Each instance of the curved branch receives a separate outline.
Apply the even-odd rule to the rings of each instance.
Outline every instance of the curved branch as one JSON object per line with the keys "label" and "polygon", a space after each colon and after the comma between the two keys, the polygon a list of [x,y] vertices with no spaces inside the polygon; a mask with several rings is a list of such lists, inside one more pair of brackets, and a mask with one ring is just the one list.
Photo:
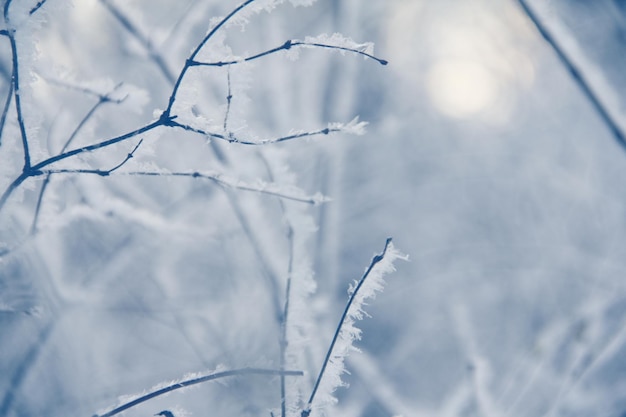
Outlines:
{"label": "curved branch", "polygon": [[303,371],[289,371],[268,369],[252,368],[243,368],[233,370],[218,372],[201,377],[182,381],[157,390],[153,391],[134,400],[121,405],[110,411],[100,415],[96,414],[92,417],[111,417],[142,403],[154,398],[175,390],[202,383],[226,377],[248,375],[282,375],[299,376],[303,375]]}
{"label": "curved branch", "polygon": [[376,61],[382,65],[387,65],[388,61],[354,48],[343,47],[330,44],[318,43],[313,43],[304,41],[292,40],[288,40],[282,45],[257,54],[239,60],[223,61],[207,63],[190,60],[190,66],[214,66],[218,67],[237,64],[251,61],[276,53],[283,50],[288,50],[294,47],[313,47],[331,49],[359,54]]}

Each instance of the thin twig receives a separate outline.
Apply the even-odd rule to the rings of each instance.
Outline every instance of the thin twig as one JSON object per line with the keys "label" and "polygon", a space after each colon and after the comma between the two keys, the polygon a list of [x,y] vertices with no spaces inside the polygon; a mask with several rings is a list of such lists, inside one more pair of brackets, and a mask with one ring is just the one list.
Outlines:
{"label": "thin twig", "polygon": [[299,376],[303,375],[303,371],[289,371],[268,369],[250,368],[243,368],[233,370],[218,372],[212,374],[197,378],[182,381],[154,391],[117,407],[109,412],[99,415],[95,415],[92,417],[111,417],[144,402],[172,391],[198,384],[226,377],[249,375],[282,375]]}
{"label": "thin twig", "polygon": [[321,369],[306,406],[301,413],[301,417],[308,417],[311,411],[312,404],[329,361],[338,338],[351,306],[356,296],[374,267],[377,264],[384,259],[386,253],[392,239],[388,238],[381,254],[374,256],[369,266],[355,288],[350,297],[342,315],[328,350]]}
{"label": "thin twig", "polygon": [[[279,203],[282,213],[282,218],[285,220],[287,228],[287,237],[289,244],[289,256],[284,306],[283,313],[281,319],[281,333],[279,342],[280,350],[280,369],[284,371],[286,364],[286,353],[288,345],[287,332],[291,291],[291,286],[293,271],[295,247],[294,236],[294,229],[287,215],[285,205],[283,201],[279,199]],[[286,417],[286,379],[285,375],[280,375],[281,406],[281,417]],[[269,163],[265,157],[259,151],[258,155],[265,167],[271,182],[275,181],[273,172]]]}
{"label": "thin twig", "polygon": [[598,114],[608,127],[619,145],[626,150],[626,137],[621,128],[611,115],[609,110],[602,102],[598,94],[594,91],[589,82],[583,73],[582,69],[574,63],[573,59],[568,55],[555,37],[548,29],[537,14],[529,7],[526,0],[518,0],[523,10],[536,27],[540,33],[552,48],[561,62],[569,72],[575,82],[579,87],[583,93],[591,103]]}
{"label": "thin twig", "polygon": [[191,63],[209,40],[213,37],[218,30],[223,26],[233,17],[250,4],[256,0],[246,0],[234,9],[217,24],[203,39],[194,50],[188,58],[175,83],[169,99],[167,108],[164,112],[164,117],[169,118],[179,89],[183,79],[187,71],[191,66]]}
{"label": "thin twig", "polygon": [[288,50],[294,47],[316,47],[344,51],[359,54],[376,61],[382,65],[387,65],[388,61],[376,57],[363,51],[356,49],[328,44],[314,43],[296,40],[288,40],[282,45],[248,57],[236,60],[205,63],[192,60],[190,63],[191,66],[215,66],[219,67],[227,65],[232,65],[255,60],[275,53],[284,50]]}
{"label": "thin twig", "polygon": [[337,132],[341,132],[344,129],[333,127],[329,127],[313,131],[300,132],[276,138],[262,139],[263,140],[253,141],[240,139],[232,135],[227,136],[223,134],[214,132],[210,132],[171,120],[167,126],[179,127],[179,128],[206,136],[226,141],[231,143],[235,143],[245,145],[254,145],[258,146],[282,142],[305,137],[324,135]]}
{"label": "thin twig", "polygon": [[[268,187],[274,184],[263,184],[256,186],[251,184],[247,184],[235,179],[229,178],[217,173],[186,172],[126,171],[117,173],[116,175],[133,176],[160,177],[177,177],[198,178],[210,180],[224,187],[263,194],[297,202],[316,205],[329,201],[328,198],[318,194],[312,196],[303,194],[299,196],[300,190],[295,189],[293,194],[284,191],[274,190]],[[93,169],[47,169],[38,171],[37,176],[41,175],[62,174],[89,174],[107,177],[127,162],[131,154],[129,154],[126,159],[112,169],[105,170]]]}

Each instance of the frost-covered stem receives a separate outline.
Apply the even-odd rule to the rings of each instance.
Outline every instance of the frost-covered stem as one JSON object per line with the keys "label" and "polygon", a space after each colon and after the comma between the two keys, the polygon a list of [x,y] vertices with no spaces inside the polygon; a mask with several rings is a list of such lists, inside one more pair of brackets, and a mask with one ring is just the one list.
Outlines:
{"label": "frost-covered stem", "polygon": [[11,0],[7,0],[4,9],[4,20],[7,27],[7,35],[10,41],[12,60],[12,72],[11,83],[13,87],[13,94],[15,98],[15,106],[17,115],[17,119],[20,130],[24,155],[24,162],[23,173],[29,170],[31,166],[29,146],[24,121],[22,110],[19,83],[19,65],[17,47],[15,39],[15,30],[11,26],[9,14],[9,9],[11,4]]}
{"label": "frost-covered stem", "polygon": [[98,415],[96,414],[92,417],[111,417],[142,403],[175,390],[202,383],[222,378],[234,376],[253,375],[267,375],[271,376],[280,375],[300,376],[303,375],[303,371],[297,371],[254,368],[242,368],[233,370],[218,372],[212,374],[197,378],[182,381],[157,390],[142,396],[134,400],[121,405],[110,411],[104,414]]}
{"label": "frost-covered stem", "polygon": [[191,66],[215,66],[219,67],[227,65],[232,65],[251,61],[273,54],[282,50],[288,50],[294,47],[305,46],[332,49],[359,54],[374,60],[383,65],[387,65],[388,61],[376,57],[360,50],[346,47],[342,47],[334,45],[293,40],[288,40],[280,46],[268,50],[239,60],[223,61],[208,63],[193,61],[189,62]]}
{"label": "frost-covered stem", "polygon": [[47,159],[33,166],[31,175],[38,175],[37,171],[39,171],[49,165],[72,156],[110,146],[112,145],[142,134],[161,126],[167,126],[167,121],[160,119],[133,131],[121,135],[98,143],[68,151]]}
{"label": "frost-covered stem", "polygon": [[264,139],[257,141],[240,140],[234,136],[229,135],[228,137],[223,134],[207,131],[200,129],[171,120],[168,125],[169,126],[182,128],[182,129],[210,137],[234,143],[246,145],[254,145],[258,146],[287,141],[305,137],[321,135],[326,135],[337,132],[341,132],[342,128],[337,128],[329,127],[313,131],[303,132],[297,133],[276,138]]}
{"label": "frost-covered stem", "polygon": [[355,288],[350,297],[342,315],[328,350],[321,369],[314,386],[306,407],[302,411],[301,416],[306,417],[310,414],[312,404],[329,361],[338,338],[351,306],[359,291],[365,282],[370,273],[376,264],[383,260],[390,244],[393,238],[388,238],[381,254],[374,256],[369,266]]}
{"label": "frost-covered stem", "polygon": [[18,186],[19,187],[27,178],[41,175],[45,173],[42,169],[51,164],[78,154],[91,151],[112,145],[139,135],[160,126],[166,125],[166,122],[162,118],[139,129],[102,142],[65,152],[40,162],[26,170],[9,185],[0,198],[0,212],[8,198]]}
{"label": "frost-covered stem", "polygon": [[119,22],[135,39],[141,43],[148,53],[151,58],[155,63],[166,80],[171,84],[175,83],[176,79],[175,75],[171,71],[168,67],[163,57],[154,47],[151,41],[144,35],[140,31],[123,12],[108,0],[101,0],[101,2]]}
{"label": "frost-covered stem", "polygon": [[[321,197],[317,195],[311,196],[304,196],[294,195],[283,192],[266,189],[262,186],[256,187],[255,186],[228,180],[219,174],[210,174],[198,172],[163,172],[141,171],[128,171],[115,174],[121,176],[171,177],[182,177],[206,179],[212,181],[221,186],[238,190],[253,192],[276,197],[283,199],[307,204],[316,205],[325,201],[323,196]],[[108,170],[88,169],[51,169],[41,170],[31,176],[36,176],[56,174],[90,174],[105,177],[109,176],[116,170],[129,160],[128,156],[124,161],[113,168]]]}
{"label": "frost-covered stem", "polygon": [[539,32],[552,48],[561,62],[569,72],[575,82],[593,106],[598,114],[609,128],[619,145],[626,150],[626,136],[620,127],[609,113],[609,111],[594,91],[582,71],[567,54],[557,40],[551,33],[541,19],[529,6],[526,0],[517,0],[525,13],[536,27]]}
{"label": "frost-covered stem", "polygon": [[129,154],[127,155],[124,160],[114,167],[107,170],[100,170],[78,169],[62,169],[40,170],[32,176],[47,175],[63,173],[71,173],[90,174],[94,174],[102,176],[108,176],[128,162],[132,158],[134,157],[134,154],[143,142],[142,138]]}
{"label": "frost-covered stem", "polygon": [[191,64],[207,42],[212,38],[219,29],[244,8],[256,0],[246,0],[234,9],[217,24],[203,39],[194,50],[188,58],[175,83],[171,96],[170,96],[167,108],[164,112],[164,117],[169,117],[170,113],[175,101],[178,90],[187,71],[191,66]]}

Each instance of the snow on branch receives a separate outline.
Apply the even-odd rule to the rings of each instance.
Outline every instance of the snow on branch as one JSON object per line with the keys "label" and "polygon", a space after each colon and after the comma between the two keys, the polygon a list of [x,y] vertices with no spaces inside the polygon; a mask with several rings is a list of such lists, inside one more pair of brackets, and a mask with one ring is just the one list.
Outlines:
{"label": "snow on branch", "polygon": [[[315,205],[323,204],[332,200],[328,197],[318,192],[312,195],[306,193],[298,187],[291,185],[284,185],[258,180],[254,183],[250,183],[215,171],[197,172],[199,171],[189,172],[147,171],[126,171],[120,172],[116,175],[137,176],[164,177],[182,177],[208,179],[222,186],[239,190],[259,193],[278,197],[283,199]],[[37,175],[68,174],[90,174],[105,177],[109,176],[128,162],[134,155],[144,140],[140,140],[131,152],[126,156],[124,160],[112,168],[107,170],[89,169],[56,169],[40,170]]]}
{"label": "snow on branch", "polygon": [[159,385],[150,392],[136,397],[126,397],[124,403],[109,411],[103,414],[96,414],[92,417],[111,417],[142,403],[175,390],[177,390],[205,382],[227,377],[250,375],[262,375],[275,376],[279,375],[300,376],[304,375],[302,371],[283,370],[279,370],[256,368],[243,368],[238,369],[216,372],[203,376],[192,375],[191,377],[186,377],[179,381],[174,381],[164,385]]}
{"label": "snow on branch", "polygon": [[343,53],[348,52],[359,54],[367,58],[374,60],[383,65],[387,65],[388,61],[379,58],[373,55],[373,43],[369,42],[359,44],[344,36],[338,33],[331,35],[323,34],[316,37],[306,37],[304,41],[298,40],[288,40],[280,46],[265,51],[257,54],[242,58],[235,58],[226,61],[208,62],[201,62],[193,60],[188,61],[189,65],[194,66],[214,66],[218,67],[237,64],[251,61],[268,56],[283,50],[290,50],[297,47],[314,48],[324,48],[339,51]]}
{"label": "snow on branch", "polygon": [[339,133],[339,132],[358,135],[364,135],[367,122],[360,122],[358,116],[347,123],[336,123],[338,122],[329,123],[326,128],[311,131],[295,130],[284,136],[272,138],[254,140],[238,138],[231,132],[227,135],[220,133],[207,131],[171,120],[169,126],[182,128],[182,129],[203,135],[209,137],[234,143],[245,145],[264,145],[288,141],[301,138],[314,136],[325,135],[332,133]]}
{"label": "snow on branch", "polygon": [[384,276],[395,271],[394,262],[399,259],[408,261],[408,256],[398,251],[392,243],[392,239],[388,238],[381,254],[374,256],[370,264],[361,279],[349,287],[349,298],[328,350],[321,369],[307,404],[301,412],[301,417],[308,417],[313,409],[313,403],[319,391],[322,399],[317,401],[316,408],[321,408],[336,401],[332,394],[337,387],[344,385],[341,379],[341,375],[346,372],[344,362],[350,351],[357,350],[353,345],[354,341],[360,339],[361,331],[353,324],[357,320],[361,320],[366,314],[363,309],[366,300],[375,298],[376,293],[382,291],[384,287]]}

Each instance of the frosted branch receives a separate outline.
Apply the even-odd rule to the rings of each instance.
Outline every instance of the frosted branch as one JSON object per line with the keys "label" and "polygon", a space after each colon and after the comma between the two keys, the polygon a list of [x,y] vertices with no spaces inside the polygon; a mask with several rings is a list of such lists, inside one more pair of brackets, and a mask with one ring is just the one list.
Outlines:
{"label": "frosted branch", "polygon": [[[354,47],[335,45],[330,43],[326,43],[313,41],[288,40],[282,45],[248,57],[228,61],[208,62],[200,62],[192,60],[188,63],[192,66],[213,66],[218,67],[237,64],[244,62],[248,62],[274,54],[280,51],[287,50],[296,47],[323,48],[359,54],[367,58],[374,60],[383,65],[387,65],[388,61],[376,57],[364,49]],[[361,44],[365,46],[370,44]]]}
{"label": "frosted branch", "polygon": [[524,12],[529,18],[546,41],[550,45],[565,68],[567,69],[575,83],[578,85],[582,92],[591,103],[593,107],[612,133],[615,139],[622,148],[626,150],[626,135],[618,124],[611,115],[609,110],[592,87],[584,72],[566,52],[558,40],[550,31],[541,19],[528,4],[526,0],[517,0]]}
{"label": "frosted branch", "polygon": [[303,376],[303,371],[290,371],[254,368],[242,368],[233,370],[218,372],[204,376],[181,381],[156,390],[125,403],[108,412],[100,415],[96,414],[92,417],[111,417],[142,403],[175,390],[222,378],[235,376],[254,375],[267,375],[271,376],[278,375]]}
{"label": "frosted branch", "polygon": [[[312,405],[328,366],[333,365],[334,380],[330,385],[330,390],[341,384],[338,376],[345,371],[343,362],[349,351],[354,340],[360,338],[359,330],[353,327],[354,319],[361,319],[363,315],[362,307],[366,298],[373,298],[376,292],[382,290],[384,282],[383,275],[395,270],[392,263],[397,259],[409,259],[395,249],[392,243],[392,239],[388,238],[381,254],[374,256],[370,264],[361,279],[349,291],[350,295],[344,311],[339,322],[307,404],[301,413],[301,417],[308,417],[312,409]],[[338,343],[343,344],[339,352],[335,353],[335,348]]]}
{"label": "frosted branch", "polygon": [[[329,201],[331,199],[319,193],[310,196],[298,188],[293,186],[287,186],[259,181],[255,183],[248,183],[238,179],[226,176],[220,173],[212,172],[178,172],[127,171],[118,173],[115,175],[157,177],[177,177],[198,178],[210,180],[222,186],[243,191],[248,191],[277,197],[288,200],[315,205],[318,205]],[[39,175],[64,174],[91,174],[105,177],[111,175],[116,170],[122,166],[133,156],[131,152],[122,162],[113,168],[108,170],[78,169],[60,169],[42,170]]]}
{"label": "frosted branch", "polygon": [[225,135],[220,133],[207,131],[171,120],[168,125],[181,128],[185,130],[213,138],[243,145],[254,145],[259,146],[288,141],[301,138],[323,135],[334,133],[342,132],[354,134],[363,134],[367,122],[359,122],[357,117],[347,124],[337,123],[330,123],[326,128],[310,131],[294,131],[293,133],[280,137],[257,140],[253,140],[241,139],[232,134]]}

